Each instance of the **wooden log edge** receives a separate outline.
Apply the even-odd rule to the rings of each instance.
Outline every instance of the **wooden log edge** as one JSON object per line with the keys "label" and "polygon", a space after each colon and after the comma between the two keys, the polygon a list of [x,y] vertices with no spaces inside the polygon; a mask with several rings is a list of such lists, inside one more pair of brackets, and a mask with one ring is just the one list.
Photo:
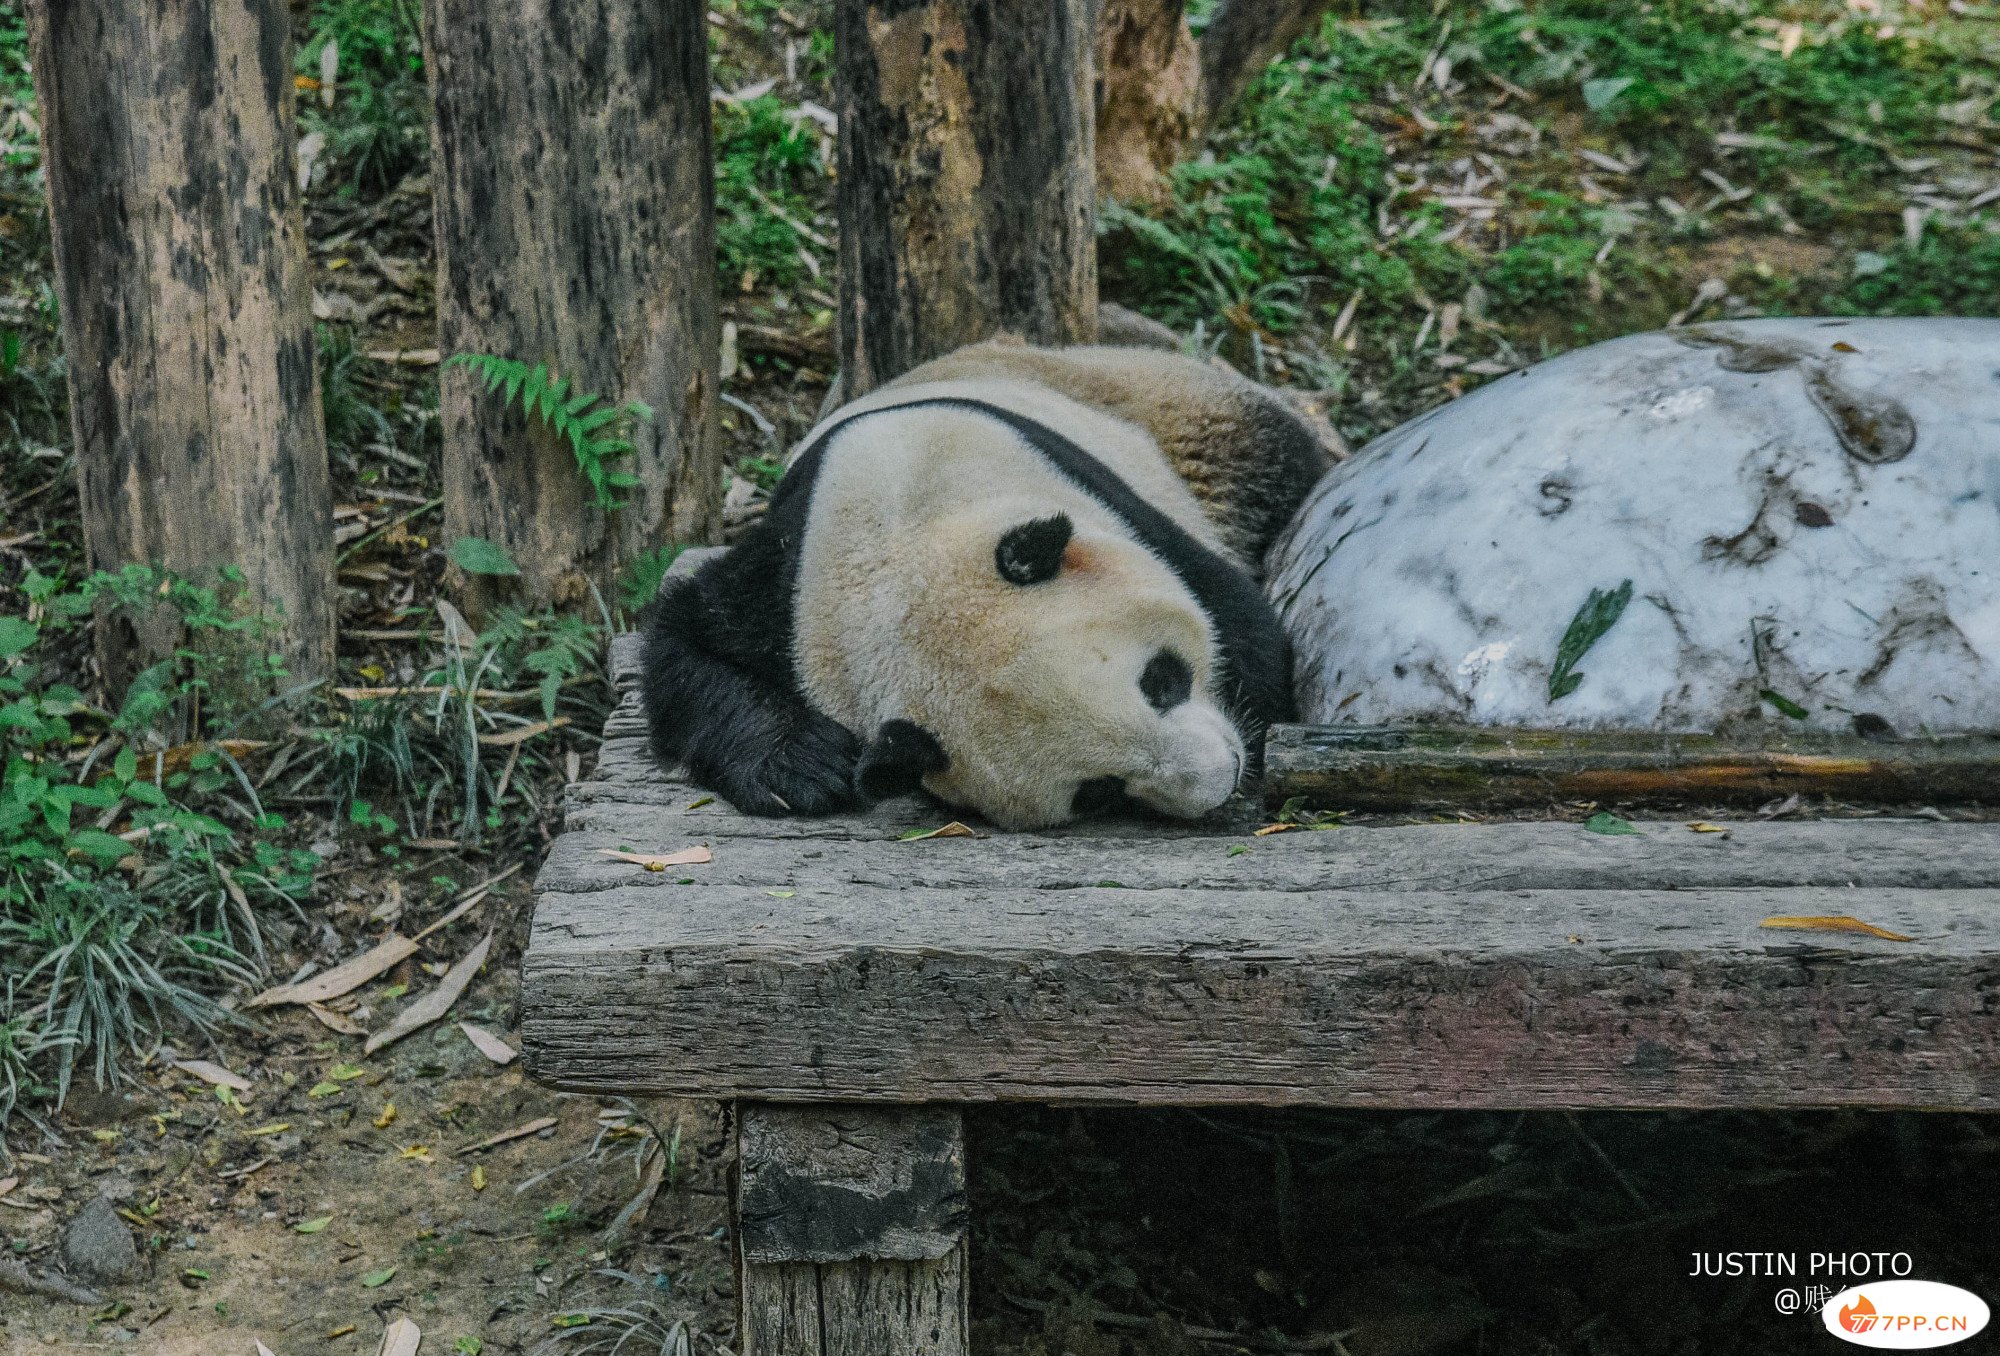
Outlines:
{"label": "wooden log edge", "polygon": [[1717,805],[1756,805],[1794,793],[1888,804],[1951,802],[2000,805],[2000,738],[1973,734],[1910,740],[1874,740],[1851,736],[1802,734],[1760,743],[1711,735],[1615,731],[1562,731],[1449,727],[1343,727],[1280,725],[1268,732],[1263,797],[1272,807],[1299,796],[1320,807],[1390,812],[1430,809],[1503,810],[1574,800]]}

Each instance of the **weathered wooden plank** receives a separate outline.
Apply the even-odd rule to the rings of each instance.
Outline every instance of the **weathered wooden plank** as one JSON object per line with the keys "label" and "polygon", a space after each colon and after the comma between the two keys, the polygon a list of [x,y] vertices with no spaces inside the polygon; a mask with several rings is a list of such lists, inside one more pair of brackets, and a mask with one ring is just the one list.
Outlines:
{"label": "weathered wooden plank", "polygon": [[[1277,893],[1091,889],[1062,891],[712,887],[684,895],[628,886],[584,895],[544,894],[526,964],[524,1042],[534,1075],[560,1087],[792,1101],[996,1101],[1436,1107],[1926,1106],[2000,1109],[2000,891],[1807,889]],[[1914,943],[1758,929],[1766,915],[1847,913],[1918,938]]]}
{"label": "weathered wooden plank", "polygon": [[1589,799],[1628,803],[1758,804],[1795,793],[1878,802],[1921,803],[1933,801],[2000,802],[2000,738],[1969,736],[1889,741],[1800,733],[1751,748],[1717,736],[1614,731],[1541,731],[1500,729],[1279,726],[1268,732],[1263,795],[1274,807],[1297,795],[1329,807],[1394,811],[1432,807],[1493,810]]}
{"label": "weathered wooden plank", "polygon": [[742,1267],[742,1327],[745,1352],[794,1356],[962,1356],[966,1350],[965,1187],[963,1127],[958,1111],[947,1108],[774,1107],[752,1103],[739,1106],[739,1184],[736,1204]]}
{"label": "weathered wooden plank", "polygon": [[966,1186],[962,1119],[955,1109],[744,1107],[739,1136],[739,1240],[745,1262],[835,1262],[862,1259],[917,1261],[940,1259],[961,1243],[965,1234]]}
{"label": "weathered wooden plank", "polygon": [[[965,812],[924,797],[906,797],[855,812],[815,817],[756,817],[742,814],[702,788],[654,768],[649,771],[632,770],[615,782],[582,782],[567,787],[566,830],[590,830],[608,815],[618,815],[620,824],[628,822],[623,812],[634,807],[653,807],[668,827],[684,822],[707,835],[780,839],[819,839],[892,840],[911,830],[929,831],[961,818],[982,823]],[[1095,820],[1044,830],[1044,837],[1095,839],[1110,835],[1135,839],[1176,839],[1192,834],[1246,833],[1270,819],[1255,803],[1239,797],[1199,821],[1183,822],[1164,819]]]}
{"label": "weathered wooden plank", "polygon": [[[689,815],[647,807],[609,806],[557,840],[538,881],[540,890],[580,893],[630,886],[670,887],[685,878],[700,886],[1076,889],[1114,880],[1127,889],[1183,888],[1218,892],[1217,909],[1227,911],[1230,891],[1601,889],[1663,890],[1746,887],[2000,888],[2000,824],[1948,824],[1903,820],[1735,823],[1726,834],[1693,833],[1682,822],[1639,822],[1634,836],[1604,836],[1572,823],[1407,825],[1296,832],[1259,839],[1182,834],[1150,839],[1115,838],[1119,825],[1099,826],[1102,838],[1011,834],[902,843],[875,839],[783,838],[715,833],[705,811]],[[655,874],[604,855],[606,849],[665,853],[699,843],[712,845],[714,862]]]}

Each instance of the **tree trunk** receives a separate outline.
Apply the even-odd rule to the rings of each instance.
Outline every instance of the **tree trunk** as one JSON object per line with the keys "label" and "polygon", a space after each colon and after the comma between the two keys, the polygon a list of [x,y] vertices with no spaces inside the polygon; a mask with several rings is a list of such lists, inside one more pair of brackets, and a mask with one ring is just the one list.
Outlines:
{"label": "tree trunk", "polygon": [[1156,203],[1166,196],[1165,172],[1190,153],[1204,125],[1199,104],[1199,51],[1185,20],[1185,0],[1105,0],[1097,34],[1097,91],[1096,165],[1098,195],[1130,203]]}
{"label": "tree trunk", "polygon": [[1200,45],[1200,98],[1203,137],[1246,87],[1272,62],[1313,27],[1331,6],[1331,0],[1225,0],[1203,33]]}
{"label": "tree trunk", "polygon": [[[249,601],[282,616],[281,650],[294,677],[322,677],[332,669],[334,617],[331,503],[302,217],[294,172],[294,116],[288,10],[282,0],[134,4],[127,0],[43,0],[30,6],[32,36],[86,547],[94,568],[147,562],[204,582],[223,566],[241,567]],[[150,627],[141,637],[128,622],[99,628],[98,651],[105,678],[115,691],[174,639]]]}
{"label": "tree trunk", "polygon": [[1165,172],[1195,154],[1221,117],[1265,67],[1311,29],[1330,7],[1331,0],[1224,0],[1197,43],[1185,19],[1185,0],[1105,0],[1097,36],[1099,70],[1097,171],[1099,195],[1127,202],[1157,203],[1166,197]]}
{"label": "tree trunk", "polygon": [[1046,345],[1087,341],[1095,336],[1094,150],[1091,87],[1092,0],[934,0],[913,4],[871,0],[837,0],[836,13],[840,254],[840,347],[845,395],[850,399],[954,347],[1005,332]]}
{"label": "tree trunk", "polygon": [[700,0],[531,0],[499,7],[484,0],[426,0],[425,44],[432,82],[440,347],[444,353],[477,352],[542,364],[612,402],[642,399],[654,414],[633,433],[638,452],[618,466],[641,481],[609,515],[599,508],[568,447],[456,366],[441,375],[446,532],[496,541],[519,564],[519,579],[470,576],[465,594],[476,610],[503,599],[572,606],[586,601],[593,582],[610,598],[621,567],[663,543],[712,541],[719,529],[721,477],[715,418],[719,379],[707,28]]}

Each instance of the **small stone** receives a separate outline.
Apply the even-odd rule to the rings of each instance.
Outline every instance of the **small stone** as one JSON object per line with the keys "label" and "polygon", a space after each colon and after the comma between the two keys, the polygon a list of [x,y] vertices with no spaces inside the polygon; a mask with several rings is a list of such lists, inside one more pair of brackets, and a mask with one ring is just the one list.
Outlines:
{"label": "small stone", "polygon": [[62,1238],[62,1253],[67,1269],[77,1276],[100,1282],[116,1282],[130,1277],[137,1270],[138,1254],[130,1229],[118,1215],[108,1199],[101,1195],[94,1198],[68,1225]]}

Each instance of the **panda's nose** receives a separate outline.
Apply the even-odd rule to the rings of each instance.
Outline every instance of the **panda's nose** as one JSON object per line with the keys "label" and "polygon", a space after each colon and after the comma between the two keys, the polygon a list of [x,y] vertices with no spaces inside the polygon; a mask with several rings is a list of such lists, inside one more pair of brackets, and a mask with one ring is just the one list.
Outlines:
{"label": "panda's nose", "polygon": [[1165,714],[1188,700],[1191,694],[1193,677],[1190,665],[1174,651],[1162,648],[1149,660],[1139,679],[1140,691],[1150,706],[1158,713]]}

